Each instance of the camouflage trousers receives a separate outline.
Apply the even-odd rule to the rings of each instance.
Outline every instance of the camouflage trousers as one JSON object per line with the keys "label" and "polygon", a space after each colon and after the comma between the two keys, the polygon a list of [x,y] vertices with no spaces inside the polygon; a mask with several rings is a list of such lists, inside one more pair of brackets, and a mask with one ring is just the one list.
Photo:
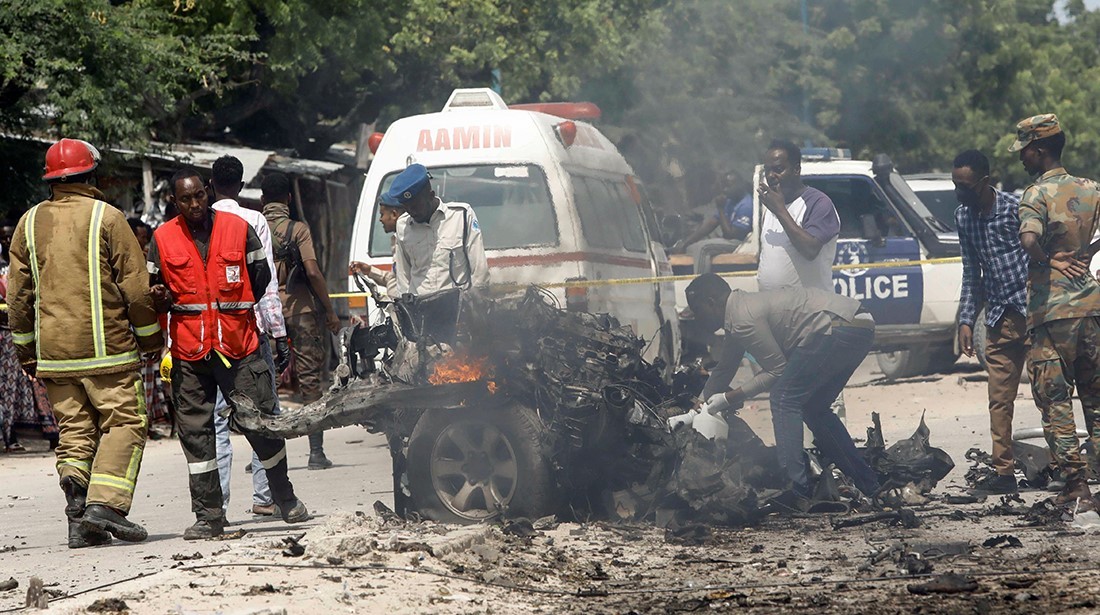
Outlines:
{"label": "camouflage trousers", "polygon": [[1085,479],[1086,461],[1082,459],[1073,414],[1072,397],[1075,386],[1083,408],[1084,419],[1094,451],[1100,451],[1100,316],[1057,320],[1042,324],[1033,330],[1032,346],[1029,352],[1029,365],[1033,395],[1041,413],[1044,430],[1049,434],[1053,445],[1052,454],[1067,479]]}

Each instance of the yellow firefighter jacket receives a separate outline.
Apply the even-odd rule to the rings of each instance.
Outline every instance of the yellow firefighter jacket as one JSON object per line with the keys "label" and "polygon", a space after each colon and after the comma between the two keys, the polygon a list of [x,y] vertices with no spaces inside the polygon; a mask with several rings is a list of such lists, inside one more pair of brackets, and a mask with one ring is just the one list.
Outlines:
{"label": "yellow firefighter jacket", "polygon": [[139,344],[143,352],[157,351],[162,345],[162,334],[149,292],[149,280],[144,255],[122,212],[104,202],[102,193],[88,184],[54,184],[53,198],[36,205],[19,220],[11,245],[8,290],[9,321],[17,352],[24,365],[36,364],[39,377],[70,377],[121,372],[137,368],[139,364]]}

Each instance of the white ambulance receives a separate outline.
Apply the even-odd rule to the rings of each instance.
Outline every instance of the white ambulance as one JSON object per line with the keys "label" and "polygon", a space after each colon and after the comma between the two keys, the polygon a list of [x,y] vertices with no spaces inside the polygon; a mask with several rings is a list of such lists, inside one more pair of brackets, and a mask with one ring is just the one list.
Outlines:
{"label": "white ambulance", "polygon": [[378,221],[378,199],[399,172],[414,162],[426,165],[433,177],[431,184],[441,201],[470,203],[481,227],[493,285],[509,285],[519,293],[528,284],[549,285],[579,280],[593,285],[551,289],[560,303],[570,309],[611,314],[646,340],[662,337],[650,345],[647,357],[653,359],[660,350],[669,365],[674,363],[680,345],[673,285],[652,282],[599,284],[603,281],[671,275],[671,267],[658,240],[656,218],[630,166],[610,141],[585,119],[599,118],[599,108],[589,103],[556,103],[509,106],[490,89],[455,89],[441,112],[401,118],[369,140],[376,153],[367,175],[357,212],[349,257],[382,268],[392,267],[391,240]]}

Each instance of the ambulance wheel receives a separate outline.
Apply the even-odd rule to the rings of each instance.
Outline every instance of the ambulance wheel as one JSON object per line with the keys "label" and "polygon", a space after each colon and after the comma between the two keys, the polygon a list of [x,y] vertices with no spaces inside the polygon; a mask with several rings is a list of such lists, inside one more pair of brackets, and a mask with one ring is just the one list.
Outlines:
{"label": "ambulance wheel", "polygon": [[409,440],[407,473],[413,508],[424,517],[441,522],[469,524],[491,520],[503,514],[535,518],[549,514],[553,502],[549,447],[546,427],[534,412],[522,406],[514,405],[509,407],[427,411],[419,419]]}
{"label": "ambulance wheel", "polygon": [[911,377],[923,374],[929,364],[929,354],[926,348],[910,347],[902,349],[897,349],[887,352],[879,352],[876,356],[878,366],[887,380],[893,380]]}

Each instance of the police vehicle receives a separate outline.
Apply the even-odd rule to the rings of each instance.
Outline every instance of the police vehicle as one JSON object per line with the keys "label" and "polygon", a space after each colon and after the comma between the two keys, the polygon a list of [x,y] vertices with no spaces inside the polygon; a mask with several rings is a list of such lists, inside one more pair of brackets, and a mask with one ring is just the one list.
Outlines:
{"label": "police vehicle", "polygon": [[[835,291],[864,302],[877,321],[876,344],[878,363],[886,378],[895,379],[944,369],[954,363],[959,355],[956,320],[961,282],[961,263],[958,234],[929,210],[894,167],[887,155],[877,155],[873,161],[850,160],[845,150],[815,149],[803,151],[802,182],[826,193],[835,203],[841,222],[833,275]],[[712,258],[710,271],[743,274],[729,278],[732,287],[756,291],[755,271],[760,254],[760,227],[763,211],[757,197],[754,203],[754,232],[735,252]],[[692,259],[677,255],[671,259],[677,274],[693,273]],[[678,305],[685,305],[683,291],[686,283],[678,283]],[[758,184],[762,170],[757,167],[754,185]]]}

